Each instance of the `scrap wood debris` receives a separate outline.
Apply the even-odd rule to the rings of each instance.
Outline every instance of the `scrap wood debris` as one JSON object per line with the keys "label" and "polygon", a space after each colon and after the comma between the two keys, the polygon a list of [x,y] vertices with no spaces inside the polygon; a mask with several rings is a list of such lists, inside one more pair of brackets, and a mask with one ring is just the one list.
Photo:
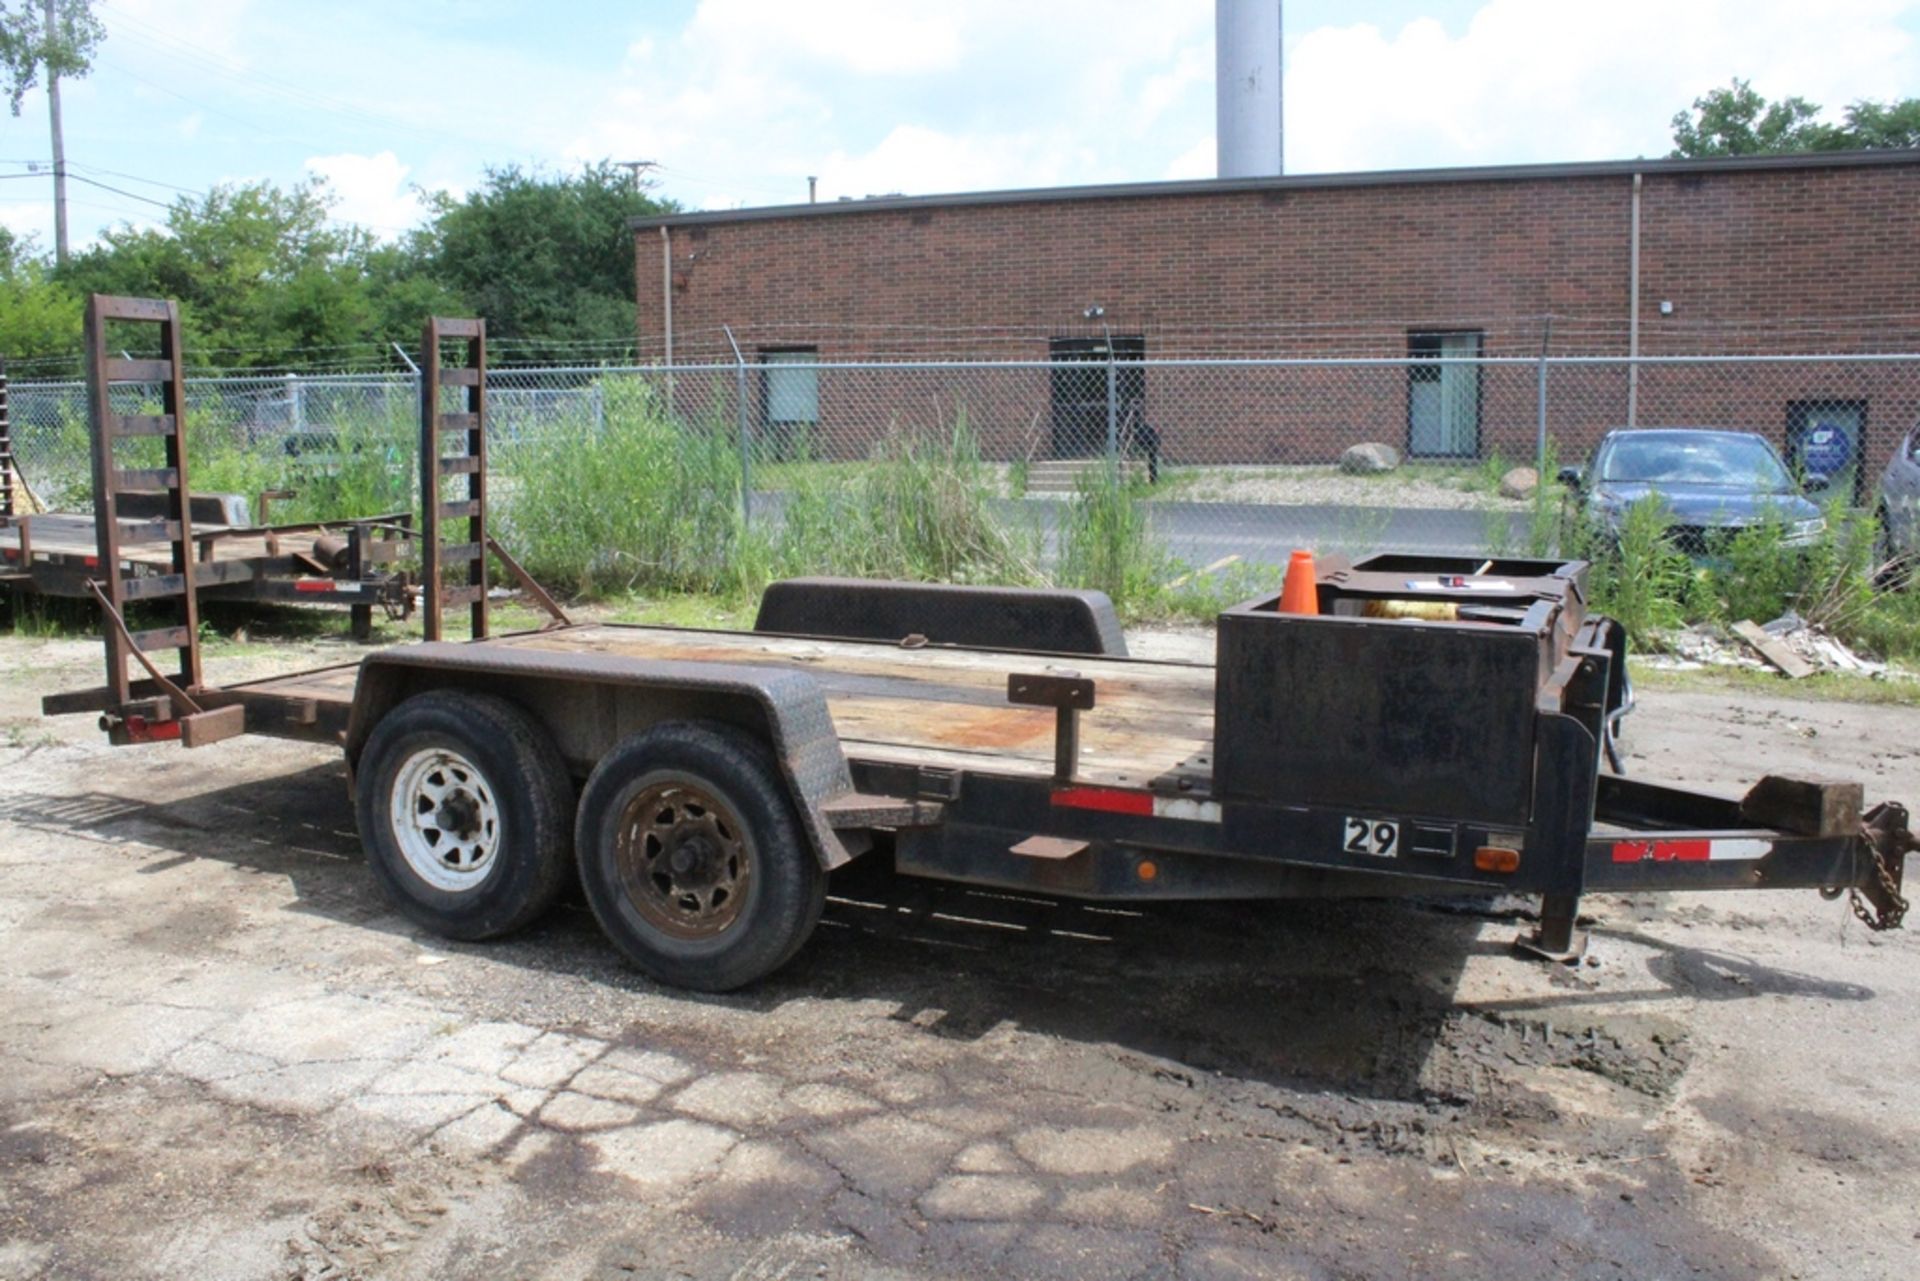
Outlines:
{"label": "scrap wood debris", "polygon": [[1733,667],[1779,672],[1793,679],[1817,672],[1839,672],[1884,679],[1894,674],[1888,664],[1859,655],[1842,642],[1792,611],[1761,626],[1746,619],[1728,629],[1706,623],[1668,633],[1664,638],[1667,653],[1650,655],[1645,660],[1650,667],[1665,670],[1697,670],[1708,667]]}

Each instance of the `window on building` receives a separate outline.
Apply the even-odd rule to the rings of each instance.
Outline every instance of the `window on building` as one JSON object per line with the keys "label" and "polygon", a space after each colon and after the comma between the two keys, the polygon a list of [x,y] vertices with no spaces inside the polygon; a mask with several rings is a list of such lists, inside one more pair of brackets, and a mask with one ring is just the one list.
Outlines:
{"label": "window on building", "polygon": [[1139,451],[1133,443],[1151,433],[1145,422],[1145,337],[1116,335],[1111,338],[1111,355],[1115,368],[1111,416],[1108,383],[1109,340],[1106,336],[1050,339],[1050,425],[1053,456],[1057,458],[1098,457],[1106,452],[1110,416],[1121,453],[1131,456]]}
{"label": "window on building", "polygon": [[1409,333],[1407,454],[1416,458],[1477,457],[1479,450],[1481,404],[1481,373],[1479,365],[1441,362],[1481,357],[1484,337],[1480,331],[1438,331]]}
{"label": "window on building", "polygon": [[765,453],[776,458],[788,458],[815,447],[808,442],[820,421],[817,347],[790,347],[761,349],[761,420]]}

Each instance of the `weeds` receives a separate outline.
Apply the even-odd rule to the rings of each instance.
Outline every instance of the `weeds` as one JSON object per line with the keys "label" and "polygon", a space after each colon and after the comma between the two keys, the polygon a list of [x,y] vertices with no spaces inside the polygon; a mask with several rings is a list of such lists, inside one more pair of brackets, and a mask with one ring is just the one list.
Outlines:
{"label": "weeds", "polygon": [[779,573],[826,573],[956,583],[1029,583],[1041,580],[1037,543],[993,514],[999,482],[982,458],[963,409],[948,430],[930,435],[897,432],[879,443],[873,463],[849,473],[796,473],[795,486],[788,493],[769,554]]}
{"label": "weeds", "polygon": [[608,407],[604,430],[563,437],[555,432],[499,447],[496,510],[500,529],[534,577],[580,598],[634,590],[713,591],[732,585],[744,539],[739,458],[725,424],[686,424],[663,415],[649,397],[635,397]]}
{"label": "weeds", "polygon": [[1630,505],[1622,515],[1617,531],[1608,531],[1595,522],[1582,520],[1572,523],[1570,535],[1575,555],[1583,554],[1592,564],[1590,581],[1595,608],[1621,622],[1637,649],[1659,649],[1661,635],[1683,622],[1682,602],[1687,599],[1693,579],[1691,562],[1669,539],[1670,512],[1657,496]]}
{"label": "weeds", "polygon": [[1170,561],[1150,527],[1143,482],[1131,480],[1115,461],[1109,459],[1105,466],[1088,472],[1061,516],[1058,577],[1062,585],[1104,591],[1122,611],[1139,606],[1160,589],[1160,577]]}

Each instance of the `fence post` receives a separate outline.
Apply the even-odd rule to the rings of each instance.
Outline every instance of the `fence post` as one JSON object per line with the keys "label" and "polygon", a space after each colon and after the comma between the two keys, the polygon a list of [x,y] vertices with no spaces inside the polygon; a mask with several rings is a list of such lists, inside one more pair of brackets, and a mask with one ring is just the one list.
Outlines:
{"label": "fence post", "polygon": [[747,365],[729,326],[722,326],[733,352],[736,366],[736,386],[739,453],[742,476],[741,502],[744,528],[750,531],[752,511],[751,466],[750,458],[751,448]]}
{"label": "fence post", "polygon": [[302,387],[297,374],[290,372],[285,375],[286,386],[289,406],[290,430],[297,432],[304,430],[304,410],[302,396]]}
{"label": "fence post", "polygon": [[606,429],[606,408],[603,382],[597,379],[590,385],[593,409],[594,431],[596,437],[604,437]]}
{"label": "fence post", "polygon": [[1550,482],[1546,475],[1548,428],[1548,359],[1544,345],[1539,357],[1537,377],[1536,471],[1538,483],[1543,486]]}
{"label": "fence post", "polygon": [[1108,462],[1117,466],[1118,448],[1117,372],[1113,342],[1110,329],[1106,329],[1106,442],[1105,451]]}

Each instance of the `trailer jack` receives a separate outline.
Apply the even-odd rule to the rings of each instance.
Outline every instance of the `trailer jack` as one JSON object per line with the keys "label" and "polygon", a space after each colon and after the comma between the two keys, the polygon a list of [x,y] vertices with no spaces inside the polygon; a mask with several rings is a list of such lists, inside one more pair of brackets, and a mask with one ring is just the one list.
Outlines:
{"label": "trailer jack", "polygon": [[1549,895],[1543,895],[1537,926],[1533,930],[1522,932],[1514,941],[1514,951],[1527,958],[1566,965],[1575,965],[1585,956],[1588,942],[1588,932],[1577,928],[1579,897],[1575,895]]}

